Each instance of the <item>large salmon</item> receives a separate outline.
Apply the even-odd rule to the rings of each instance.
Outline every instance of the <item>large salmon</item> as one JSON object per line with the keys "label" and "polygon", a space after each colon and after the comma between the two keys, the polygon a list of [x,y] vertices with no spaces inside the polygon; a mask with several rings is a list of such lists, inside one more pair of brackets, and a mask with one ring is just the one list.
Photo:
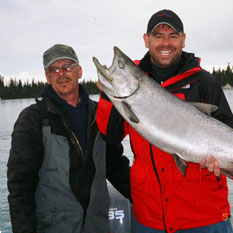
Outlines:
{"label": "large salmon", "polygon": [[186,165],[186,161],[198,163],[204,158],[208,158],[212,155],[217,159],[220,165],[222,173],[233,179],[233,129],[210,116],[211,112],[216,111],[217,107],[212,105],[186,102],[178,98],[163,88],[144,73],[140,68],[136,66],[132,60],[116,47],[114,47],[114,57],[113,62],[110,68],[101,65],[94,56],[93,60],[96,67],[101,86],[118,111],[122,116],[135,130],[152,144],[164,151],[173,155],[176,163],[182,174],[185,175]]}

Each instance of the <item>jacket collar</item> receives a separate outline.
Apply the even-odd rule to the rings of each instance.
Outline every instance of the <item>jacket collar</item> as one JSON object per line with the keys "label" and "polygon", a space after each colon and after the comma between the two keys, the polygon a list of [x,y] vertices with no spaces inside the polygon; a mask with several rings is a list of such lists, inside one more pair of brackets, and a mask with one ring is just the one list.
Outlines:
{"label": "jacket collar", "polygon": [[[192,75],[196,73],[201,71],[200,63],[200,59],[197,57],[192,53],[182,52],[182,61],[177,69],[177,70],[172,77],[168,77],[161,85],[162,86],[170,91],[174,91],[192,82],[197,81],[197,77],[196,77]],[[152,63],[151,62],[149,52],[147,52],[144,57],[141,61],[139,65],[140,68],[156,81],[160,83],[153,71]]]}
{"label": "jacket collar", "polygon": [[[60,105],[54,102],[51,97],[45,96],[43,96],[43,98],[46,103],[46,107],[47,111],[53,114],[55,114],[59,116],[61,118],[65,119],[65,113],[62,109]],[[88,128],[94,121],[95,123],[96,112],[97,106],[97,102],[94,101],[89,98],[88,97],[86,105],[87,115],[87,124]]]}

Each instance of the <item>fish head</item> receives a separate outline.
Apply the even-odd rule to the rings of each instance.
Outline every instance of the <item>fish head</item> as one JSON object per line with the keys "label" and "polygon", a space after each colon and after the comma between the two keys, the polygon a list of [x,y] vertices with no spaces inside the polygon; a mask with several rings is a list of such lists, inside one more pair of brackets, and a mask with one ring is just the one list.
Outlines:
{"label": "fish head", "polygon": [[140,85],[141,78],[140,74],[140,70],[130,58],[126,55],[118,48],[114,46],[114,56],[112,64],[109,68],[100,64],[97,58],[93,57],[93,61],[97,69],[98,77],[102,88],[105,93],[115,98],[125,98],[130,96],[134,94],[138,89]]}

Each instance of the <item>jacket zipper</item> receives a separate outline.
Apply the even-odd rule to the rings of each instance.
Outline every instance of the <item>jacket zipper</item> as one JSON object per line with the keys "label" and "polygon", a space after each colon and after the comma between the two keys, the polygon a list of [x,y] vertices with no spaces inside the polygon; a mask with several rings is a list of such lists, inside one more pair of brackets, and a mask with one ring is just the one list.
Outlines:
{"label": "jacket zipper", "polygon": [[78,148],[81,152],[81,156],[84,157],[83,149],[82,148],[80,144],[78,139],[71,128],[69,127],[65,121],[64,120],[64,124],[67,129],[70,130],[70,131],[72,135],[74,140],[71,140],[75,142],[74,143]]}
{"label": "jacket zipper", "polygon": [[[81,152],[81,155],[83,159],[84,157],[84,153],[82,148],[80,144],[78,139],[73,131],[67,124],[65,120],[63,120],[64,124],[64,125],[72,134],[74,140],[73,140],[75,145],[76,145]],[[91,129],[93,125],[96,120],[96,113],[95,116],[89,127],[87,136],[89,136],[90,132]],[[51,111],[53,114],[57,114],[55,112]]]}
{"label": "jacket zipper", "polygon": [[153,167],[154,171],[160,186],[160,191],[161,189],[161,185],[157,170],[155,164],[153,156],[152,146],[150,143],[150,154]]}
{"label": "jacket zipper", "polygon": [[[81,156],[84,157],[84,153],[82,148],[80,144],[78,139],[72,129],[68,126],[66,122],[64,120],[64,124],[67,129],[71,131],[73,137],[76,145],[79,149],[81,152]],[[90,133],[90,131],[93,125],[96,120],[96,113],[95,116],[89,127],[87,137],[87,139]]]}
{"label": "jacket zipper", "polygon": [[[84,154],[81,146],[76,136],[73,131],[67,124],[65,120],[63,119],[64,126],[70,131],[71,131],[72,135],[74,140],[72,140],[73,142],[80,151],[81,152],[81,156],[84,157]],[[50,111],[52,114],[57,115],[57,113],[53,111]]]}
{"label": "jacket zipper", "polygon": [[90,131],[96,120],[96,113],[95,116],[88,129],[88,130],[87,139],[90,134]]}
{"label": "jacket zipper", "polygon": [[162,192],[161,183],[159,177],[158,172],[156,168],[154,159],[153,155],[152,144],[150,144],[150,155],[154,171],[158,181],[160,187],[161,197],[162,210],[163,214],[162,213],[163,217],[163,220],[166,233],[167,232],[167,228],[165,220],[164,203],[163,205]]}

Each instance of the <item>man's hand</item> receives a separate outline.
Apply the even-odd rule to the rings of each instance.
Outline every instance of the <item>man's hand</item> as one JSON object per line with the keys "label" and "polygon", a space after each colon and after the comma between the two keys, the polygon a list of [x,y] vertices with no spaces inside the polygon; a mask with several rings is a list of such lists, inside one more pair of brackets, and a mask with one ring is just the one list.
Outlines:
{"label": "man's hand", "polygon": [[102,93],[103,91],[103,90],[101,86],[99,79],[97,82],[97,87]]}
{"label": "man's hand", "polygon": [[[220,167],[218,161],[212,156],[211,155],[208,163],[208,169],[210,172],[214,172],[215,176],[218,176],[216,177],[220,176]],[[205,158],[201,160],[200,165],[201,168],[206,168],[207,160],[206,158]]]}

